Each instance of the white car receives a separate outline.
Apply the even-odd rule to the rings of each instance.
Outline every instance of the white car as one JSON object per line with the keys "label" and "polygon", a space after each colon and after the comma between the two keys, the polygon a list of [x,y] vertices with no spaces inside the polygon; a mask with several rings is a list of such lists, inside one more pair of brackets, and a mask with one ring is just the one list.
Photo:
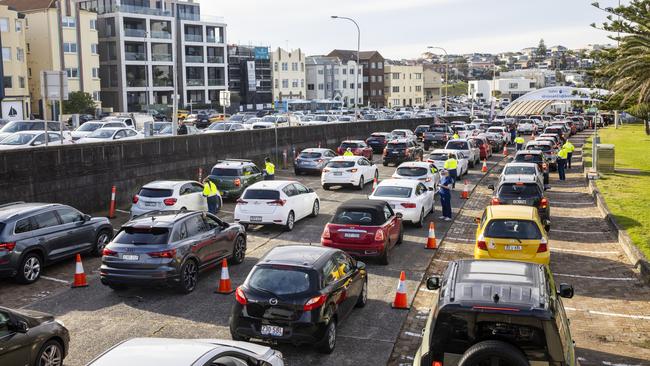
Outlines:
{"label": "white car", "polygon": [[507,127],[499,126],[493,126],[488,128],[487,132],[493,133],[497,133],[501,135],[506,144],[509,144],[511,141],[511,136],[509,132],[506,128]]}
{"label": "white car", "polygon": [[383,200],[390,204],[394,211],[403,215],[403,220],[411,222],[420,228],[424,225],[426,216],[434,210],[434,199],[435,191],[431,188],[426,187],[423,183],[415,180],[397,179],[388,179],[382,181],[368,198],[372,200]]}
{"label": "white car", "polygon": [[277,126],[278,127],[286,127],[299,125],[299,121],[298,117],[294,116],[280,115],[268,115],[263,117],[260,121],[255,122],[251,124],[253,129],[273,128]]}
{"label": "white car", "polygon": [[406,129],[396,129],[392,131],[391,130],[391,134],[392,138],[397,139],[403,139],[401,138],[409,139],[417,143],[417,137],[413,132],[413,131]]}
{"label": "white car", "polygon": [[311,189],[296,181],[270,180],[258,182],[248,187],[237,201],[234,213],[234,220],[246,227],[250,224],[257,224],[264,225],[268,224],[283,225],[285,230],[289,231],[293,230],[296,221],[309,216],[314,217],[318,215],[320,207],[320,200],[316,193]]}
{"label": "white car", "polygon": [[536,125],[534,121],[531,119],[524,119],[519,121],[517,128],[517,132],[524,134],[532,134],[532,132],[536,129]]}
{"label": "white car", "polygon": [[514,179],[511,177],[526,176],[535,176],[541,185],[544,185],[544,176],[537,163],[528,163],[513,162],[506,164],[501,174],[500,180],[506,179]]}
{"label": "white car", "polygon": [[325,167],[322,172],[321,179],[321,184],[324,190],[329,190],[331,186],[337,186],[349,185],[357,187],[360,191],[364,187],[366,183],[371,183],[376,178],[378,178],[378,167],[364,157],[360,156],[340,156],[332,159]]}
{"label": "white car", "polygon": [[458,134],[459,138],[464,139],[468,138],[472,136],[474,132],[473,131],[468,125],[453,125],[452,128],[456,134]]}
{"label": "white car", "polygon": [[434,163],[413,161],[414,162],[405,162],[399,165],[392,176],[392,178],[399,179],[407,179],[416,180],[423,183],[428,188],[433,188],[436,192],[440,181],[440,175]]}
{"label": "white car", "polygon": [[[44,146],[45,146],[45,131],[23,131],[21,132],[17,132],[9,135],[0,141],[0,150],[8,150]],[[54,145],[70,144],[70,141],[66,140],[61,141],[61,137],[60,133],[54,132],[47,132],[49,138],[48,143]]]}
{"label": "white car", "polygon": [[458,150],[454,150],[436,149],[429,155],[428,162],[434,163],[436,167],[439,171],[444,169],[444,164],[450,153],[457,161],[457,179],[468,173],[469,159],[464,153]]}
{"label": "white car", "polygon": [[100,128],[109,127],[120,127],[125,128],[127,127],[125,123],[120,121],[88,121],[83,124],[76,129],[71,132],[72,140],[78,140],[89,135],[96,130]]}
{"label": "white car", "polygon": [[467,139],[453,139],[446,142],[445,150],[457,150],[463,152],[464,155],[468,157],[470,167],[474,167],[476,164],[480,163],[480,149],[475,142]]}
{"label": "white car", "polygon": [[87,136],[77,140],[77,143],[81,143],[104,142],[118,140],[127,140],[140,139],[144,136],[137,131],[131,128],[115,127],[105,127],[96,130]]}
{"label": "white car", "polygon": [[241,123],[221,122],[216,122],[211,124],[208,128],[204,129],[202,133],[210,134],[211,133],[216,133],[231,132],[236,131],[245,130],[249,129],[249,125]]}
{"label": "white car", "polygon": [[[143,186],[136,195],[133,196],[131,210],[130,209],[131,217],[139,216],[148,212],[155,211],[186,210],[199,211],[208,211],[207,199],[203,195],[203,185],[196,181],[184,180],[161,180],[149,183]],[[220,201],[219,207],[223,206]],[[218,199],[221,201],[221,195]]]}

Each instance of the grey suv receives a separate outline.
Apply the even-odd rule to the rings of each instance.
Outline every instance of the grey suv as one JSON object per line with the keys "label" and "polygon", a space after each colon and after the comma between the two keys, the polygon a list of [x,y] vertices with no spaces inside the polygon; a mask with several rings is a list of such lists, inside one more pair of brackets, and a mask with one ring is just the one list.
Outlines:
{"label": "grey suv", "polygon": [[219,264],[224,258],[228,258],[232,264],[238,264],[244,261],[246,246],[246,233],[244,227],[239,224],[227,224],[215,216],[204,212],[188,211],[154,211],[138,217],[124,224],[113,240],[104,250],[100,272],[101,282],[115,290],[120,290],[130,285],[174,285],[181,293],[188,293],[194,290],[197,284],[199,271]]}
{"label": "grey suv", "polygon": [[58,204],[13,202],[0,206],[0,276],[7,277],[13,277],[20,283],[33,283],[40,277],[43,266],[59,260],[73,256],[78,253],[91,252],[95,255],[101,255],[104,246],[111,240],[113,230],[108,218],[89,216],[69,206]]}

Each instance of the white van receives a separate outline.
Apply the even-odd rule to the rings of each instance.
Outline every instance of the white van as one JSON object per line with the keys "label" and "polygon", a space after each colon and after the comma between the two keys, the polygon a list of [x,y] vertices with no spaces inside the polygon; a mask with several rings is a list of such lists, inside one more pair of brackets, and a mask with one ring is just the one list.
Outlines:
{"label": "white van", "polygon": [[151,115],[143,113],[130,113],[128,114],[118,114],[104,118],[102,121],[116,121],[123,122],[127,126],[140,131],[144,130],[145,123],[148,122],[154,123],[154,119]]}

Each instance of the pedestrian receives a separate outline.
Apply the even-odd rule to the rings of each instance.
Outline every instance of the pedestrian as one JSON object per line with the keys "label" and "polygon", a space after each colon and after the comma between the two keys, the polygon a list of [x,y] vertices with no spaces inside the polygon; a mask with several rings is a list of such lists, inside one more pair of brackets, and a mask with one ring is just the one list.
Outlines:
{"label": "pedestrian", "polygon": [[567,165],[567,169],[571,169],[571,163],[573,151],[575,150],[575,146],[567,139],[567,140],[563,146],[563,148],[567,150],[567,162],[566,160]]}
{"label": "pedestrian", "polygon": [[557,163],[559,178],[560,181],[564,181],[566,179],[565,174],[566,163],[567,163],[568,152],[564,147],[562,148],[561,148],[557,155],[558,155],[557,159]]}
{"label": "pedestrian", "polygon": [[354,156],[354,153],[352,152],[350,147],[348,147],[344,153],[343,156]]}
{"label": "pedestrian", "polygon": [[220,194],[217,187],[214,182],[207,178],[203,179],[203,196],[207,198],[208,212],[216,215],[220,208],[220,203],[221,201]]}
{"label": "pedestrian", "polygon": [[271,161],[269,157],[265,157],[265,171],[266,175],[265,176],[265,180],[274,180],[275,166]]}
{"label": "pedestrian", "polygon": [[510,143],[513,144],[515,143],[516,135],[516,129],[513,123],[509,126],[510,138]]}
{"label": "pedestrian", "polygon": [[458,174],[457,169],[458,163],[453,154],[449,153],[448,155],[448,159],[445,161],[444,165],[444,169],[448,171],[448,174],[452,180],[452,188],[455,188],[455,184]]}
{"label": "pedestrian", "polygon": [[459,134],[455,131],[454,132],[454,136],[453,134],[452,139],[460,139],[460,138]]}
{"label": "pedestrian", "polygon": [[442,215],[438,218],[445,221],[450,221],[452,216],[451,203],[451,193],[452,185],[454,181],[447,170],[441,170],[441,180],[438,186],[439,188],[440,203],[442,208]]}
{"label": "pedestrian", "polygon": [[523,149],[523,145],[525,142],[525,140],[521,134],[521,132],[514,140],[514,141],[516,145],[516,150],[518,151]]}
{"label": "pedestrian", "polygon": [[186,123],[181,123],[179,127],[178,128],[177,134],[180,135],[186,135],[188,134],[188,130],[186,125],[184,124]]}

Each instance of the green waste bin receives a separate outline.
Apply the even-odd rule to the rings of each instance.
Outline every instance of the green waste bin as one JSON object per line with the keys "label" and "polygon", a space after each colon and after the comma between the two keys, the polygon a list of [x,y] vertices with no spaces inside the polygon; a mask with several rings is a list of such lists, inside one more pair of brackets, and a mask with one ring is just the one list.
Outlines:
{"label": "green waste bin", "polygon": [[615,170],[615,146],[612,144],[598,144],[597,147],[598,151],[598,155],[597,166],[599,172],[606,173],[613,173]]}

